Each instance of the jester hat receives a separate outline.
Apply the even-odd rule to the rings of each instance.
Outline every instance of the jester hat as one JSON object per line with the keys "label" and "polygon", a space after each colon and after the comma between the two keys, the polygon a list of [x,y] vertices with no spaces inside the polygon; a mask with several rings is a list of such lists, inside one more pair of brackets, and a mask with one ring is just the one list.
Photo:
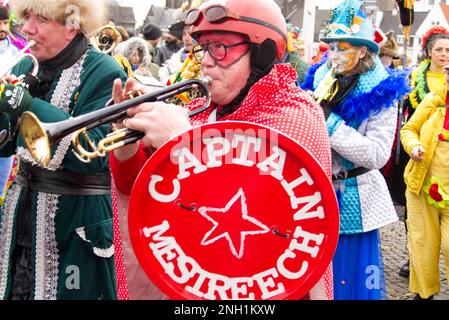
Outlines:
{"label": "jester hat", "polygon": [[381,44],[386,41],[386,36],[379,30],[374,27],[365,14],[362,9],[363,0],[344,0],[340,5],[333,9],[329,26],[328,25],[326,35],[321,40],[327,43],[336,41],[347,42],[357,46],[365,46],[372,52],[378,53]]}

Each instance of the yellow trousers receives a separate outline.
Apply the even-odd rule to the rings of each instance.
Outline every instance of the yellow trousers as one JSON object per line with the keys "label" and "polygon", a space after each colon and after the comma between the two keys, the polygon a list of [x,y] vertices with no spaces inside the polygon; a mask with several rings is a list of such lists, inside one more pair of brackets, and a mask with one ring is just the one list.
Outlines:
{"label": "yellow trousers", "polygon": [[[407,189],[406,195],[408,215],[407,219],[408,235],[407,233],[408,244],[407,242],[410,258],[410,281],[409,288],[411,292],[417,293],[423,298],[427,298],[440,292],[440,277],[439,266],[440,248],[443,254],[446,271],[446,278],[449,274],[449,204],[443,209],[438,209],[428,203],[425,193],[422,190],[418,196]],[[439,177],[443,183],[443,190],[449,193],[449,142],[443,142],[439,141],[427,174],[426,180],[433,176]]]}

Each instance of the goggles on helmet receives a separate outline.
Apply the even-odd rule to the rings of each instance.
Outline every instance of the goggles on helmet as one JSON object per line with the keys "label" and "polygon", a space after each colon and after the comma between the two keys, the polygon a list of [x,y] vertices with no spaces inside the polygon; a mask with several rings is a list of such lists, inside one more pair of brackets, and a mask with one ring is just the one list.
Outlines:
{"label": "goggles on helmet", "polygon": [[215,23],[217,24],[229,19],[239,20],[246,22],[253,23],[267,27],[277,32],[287,41],[285,34],[277,27],[267,22],[254,18],[239,15],[231,12],[225,7],[221,5],[213,5],[201,10],[197,9],[193,9],[188,12],[185,21],[185,25],[189,26],[194,25],[194,26],[198,25],[203,17],[210,23]]}

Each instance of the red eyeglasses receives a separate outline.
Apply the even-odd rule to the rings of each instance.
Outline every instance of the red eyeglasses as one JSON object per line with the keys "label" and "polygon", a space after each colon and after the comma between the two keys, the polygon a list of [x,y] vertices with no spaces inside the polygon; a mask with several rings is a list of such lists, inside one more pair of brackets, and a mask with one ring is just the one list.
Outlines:
{"label": "red eyeglasses", "polygon": [[[219,62],[224,60],[227,56],[228,48],[230,48],[250,43],[248,41],[244,41],[232,44],[226,45],[220,42],[216,41],[217,42],[212,42],[195,46],[193,50],[192,49],[195,59],[199,62],[201,62],[204,56],[206,50],[214,60]],[[249,45],[247,49],[242,55],[246,54],[249,50]]]}
{"label": "red eyeglasses", "polygon": [[267,22],[254,18],[239,15],[231,12],[225,7],[221,5],[212,5],[203,10],[195,9],[190,10],[187,15],[185,21],[185,25],[198,25],[203,15],[209,23],[220,23],[226,20],[231,19],[238,20],[261,25],[270,28],[278,33],[287,41],[286,35],[277,27]]}

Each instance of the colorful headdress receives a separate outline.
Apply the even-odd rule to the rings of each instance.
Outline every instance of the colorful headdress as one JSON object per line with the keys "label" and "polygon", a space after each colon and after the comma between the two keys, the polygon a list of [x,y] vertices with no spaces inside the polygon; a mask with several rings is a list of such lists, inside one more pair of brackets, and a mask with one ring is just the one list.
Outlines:
{"label": "colorful headdress", "polygon": [[378,53],[380,45],[386,41],[386,37],[379,29],[375,28],[366,16],[362,9],[363,0],[344,0],[341,4],[332,11],[331,22],[328,28],[326,36],[320,40],[325,42],[342,41],[350,43],[357,46],[366,46],[370,51]]}
{"label": "colorful headdress", "polygon": [[438,34],[444,34],[449,35],[449,31],[443,27],[441,26],[437,26],[430,28],[422,38],[422,51],[425,52],[426,52],[428,48],[427,49],[428,40],[434,36]]}
{"label": "colorful headdress", "polygon": [[287,51],[290,53],[297,51],[298,48],[304,47],[304,40],[301,36],[300,38],[301,29],[298,27],[294,26],[290,24],[287,24]]}

